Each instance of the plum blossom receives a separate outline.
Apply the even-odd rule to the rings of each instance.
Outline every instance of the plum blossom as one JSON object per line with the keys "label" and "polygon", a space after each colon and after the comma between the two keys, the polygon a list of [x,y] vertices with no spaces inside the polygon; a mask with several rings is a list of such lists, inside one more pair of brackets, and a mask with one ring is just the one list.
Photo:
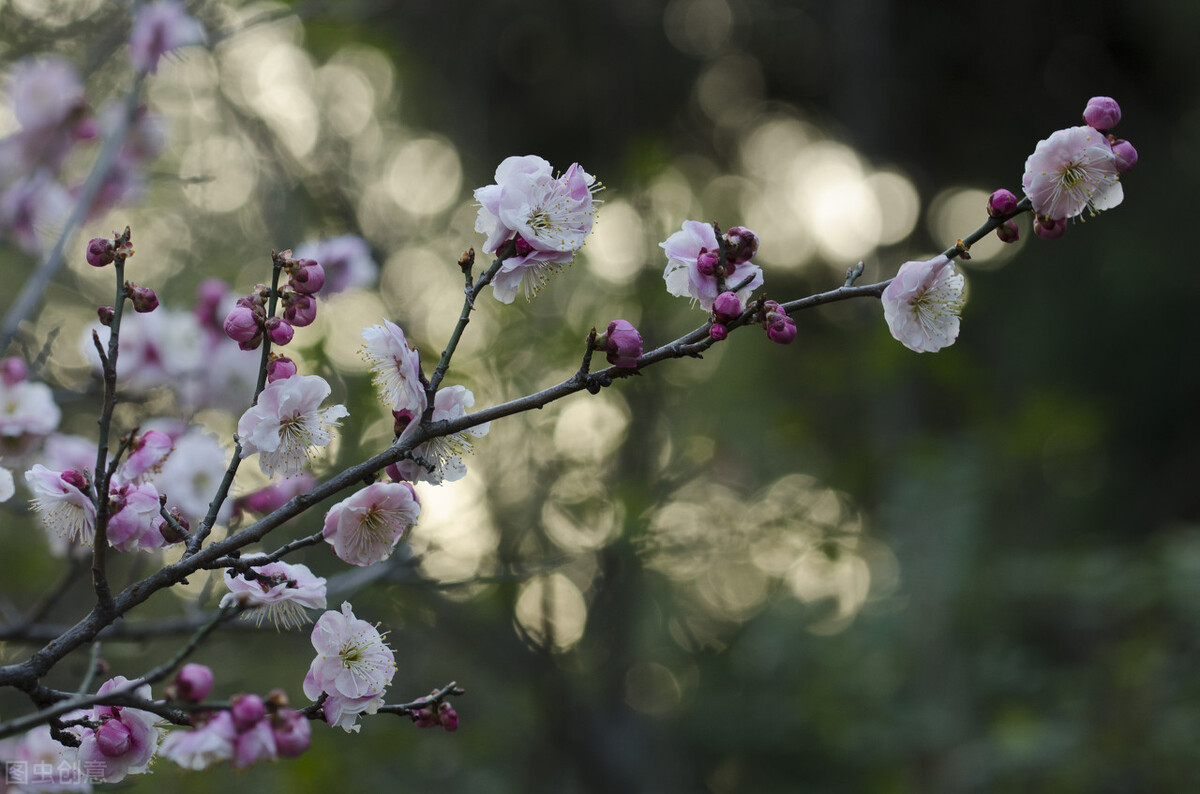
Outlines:
{"label": "plum blossom", "polygon": [[126,484],[110,487],[110,508],[112,512],[107,524],[107,536],[109,544],[121,551],[132,551],[138,549],[158,549],[167,543],[159,529],[160,504],[158,491],[153,484]]}
{"label": "plum blossom", "polygon": [[379,274],[379,266],[372,258],[369,246],[363,238],[356,235],[345,235],[337,237],[306,243],[296,248],[294,254],[297,259],[314,259],[323,266],[326,278],[323,293],[326,297],[350,289],[369,287],[375,283]]}
{"label": "plum blossom", "polygon": [[141,71],[152,73],[156,71],[159,59],[167,53],[183,46],[202,43],[204,39],[204,30],[201,24],[189,16],[182,3],[171,0],[158,0],[142,6],[139,10],[130,35],[130,58],[134,66]]}
{"label": "plum blossom", "polygon": [[[153,481],[159,491],[167,495],[169,505],[176,508],[190,521],[197,522],[208,513],[211,500],[228,467],[229,454],[215,435],[195,427],[174,441],[174,450],[162,464]],[[216,517],[217,524],[225,524],[232,517],[233,501],[227,499],[222,505]]]}
{"label": "plum blossom", "polygon": [[121,478],[127,482],[141,482],[144,474],[148,478],[159,471],[173,449],[174,443],[168,434],[155,430],[148,430],[137,437],[119,471]]}
{"label": "plum blossom", "polygon": [[373,376],[373,382],[378,390],[381,401],[395,411],[410,411],[412,419],[419,419],[427,405],[426,393],[420,379],[420,361],[418,351],[410,348],[401,327],[385,319],[382,325],[374,325],[364,329],[362,335],[366,343],[361,350],[362,356],[369,363]]}
{"label": "plum blossom", "polygon": [[387,559],[408,528],[417,522],[420,512],[420,506],[412,485],[405,483],[374,483],[331,508],[325,518],[323,534],[337,556],[345,562],[355,565],[364,566]]}
{"label": "plum blossom", "polygon": [[[152,713],[127,707],[98,706],[90,712],[91,718],[100,723],[98,727],[84,730],[78,752],[79,761],[92,777],[111,783],[122,780],[126,775],[144,773],[156,752],[160,731],[155,725],[159,718]],[[96,693],[102,695],[127,688],[129,681],[123,676],[117,676],[103,684]],[[151,693],[149,683],[134,688],[132,695],[149,700]]]}
{"label": "plum blossom", "polygon": [[483,250],[489,254],[501,253],[511,242],[513,254],[506,258],[493,279],[493,293],[502,303],[511,303],[520,289],[529,298],[534,296],[551,276],[572,260],[593,226],[595,211],[594,193],[602,186],[576,162],[556,178],[550,164],[540,156],[528,155],[505,158],[495,172],[495,184],[479,188],[473,193],[479,205],[475,231],[487,235]]}
{"label": "plum blossom", "polygon": [[893,337],[915,352],[934,352],[953,343],[958,335],[960,322],[959,316],[964,302],[964,277],[956,272],[949,258],[943,254],[929,260],[905,262],[881,296],[886,321]]}
{"label": "plum blossom", "polygon": [[251,579],[227,569],[225,573],[225,583],[230,592],[221,599],[222,608],[241,602],[250,609],[242,615],[260,625],[264,617],[278,627],[291,628],[300,626],[310,621],[305,609],[324,609],[326,605],[326,578],[315,576],[305,564],[290,564],[279,561],[251,568],[256,578]]}
{"label": "plum blossom", "polygon": [[317,653],[304,680],[303,689],[306,696],[315,702],[325,693],[324,712],[328,724],[341,727],[348,732],[358,732],[357,716],[363,713],[374,713],[383,703],[383,692],[390,683],[396,671],[394,654],[376,628],[365,621],[356,618],[349,603],[344,602],[340,612],[326,611],[316,623],[310,638]]}
{"label": "plum blossom", "polygon": [[90,546],[94,538],[96,511],[91,498],[83,489],[85,485],[84,477],[76,470],[57,471],[51,470],[40,464],[35,464],[25,475],[26,483],[35,496],[31,501],[32,508],[39,513],[43,525],[60,539],[66,541],[77,541],[86,546]]}
{"label": "plum blossom", "polygon": [[1078,126],[1054,132],[1050,137],[1038,143],[1033,154],[1027,158],[1022,182],[1025,194],[1030,198],[1035,214],[1052,220],[1061,220],[1075,217],[1087,211],[1091,214],[1118,206],[1123,199],[1116,159],[1108,139],[1090,126]]}
{"label": "plum blossom", "polygon": [[[673,234],[660,244],[669,259],[664,274],[668,293],[682,297],[689,296],[705,310],[711,310],[714,302],[720,291],[716,270],[720,253],[720,246],[713,226],[707,223],[689,220],[684,222],[680,231]],[[749,282],[735,293],[744,305],[753,291],[763,284],[762,269],[748,261],[737,263],[732,260],[726,263],[725,284],[729,289],[750,278]]]}
{"label": "plum blossom", "polygon": [[[419,445],[412,450],[413,459],[402,460],[388,467],[387,472],[393,479],[436,484],[457,481],[466,475],[466,468],[461,457],[473,450],[472,438],[484,437],[490,429],[490,423],[483,423],[456,434],[434,438]],[[432,417],[433,422],[455,420],[466,415],[468,409],[474,405],[474,394],[460,384],[440,389],[435,396]],[[417,427],[417,421],[410,421],[400,437],[403,438]]]}
{"label": "plum blossom", "polygon": [[232,759],[237,732],[230,711],[223,710],[214,713],[202,724],[191,730],[172,730],[162,742],[159,753],[184,768],[194,770],[201,770],[217,762]]}
{"label": "plum blossom", "polygon": [[[200,323],[192,312],[162,310],[128,317],[122,322],[117,367],[118,381],[122,387],[139,392],[163,386],[178,388],[199,373],[222,375],[221,368],[217,366]],[[99,335],[102,346],[107,349],[111,331],[108,327],[98,324],[86,330],[80,338],[80,348],[97,374],[102,372],[101,364],[92,339],[93,330]]]}
{"label": "plum blossom", "polygon": [[12,72],[11,93],[14,114],[22,129],[31,133],[45,133],[68,122],[86,106],[83,84],[74,68],[62,58],[49,57],[20,62]]}
{"label": "plum blossom", "polygon": [[323,409],[319,406],[331,392],[329,384],[318,376],[297,375],[290,378],[275,381],[267,385],[259,396],[258,403],[246,411],[239,420],[237,429],[242,459],[258,452],[260,468],[267,475],[278,473],[288,476],[299,474],[316,447],[328,445],[332,439],[331,431],[348,412],[341,403]]}
{"label": "plum blossom", "polygon": [[9,785],[4,791],[15,792],[49,791],[56,792],[90,792],[92,787],[86,771],[79,762],[77,748],[65,746],[52,737],[48,725],[40,725],[24,734],[0,741],[0,761],[10,762],[6,769],[5,783]]}

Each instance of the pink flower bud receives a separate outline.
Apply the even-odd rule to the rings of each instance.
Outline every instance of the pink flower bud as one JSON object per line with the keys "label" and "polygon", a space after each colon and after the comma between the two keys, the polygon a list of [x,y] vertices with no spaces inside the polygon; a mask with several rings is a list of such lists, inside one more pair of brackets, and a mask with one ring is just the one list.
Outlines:
{"label": "pink flower bud", "polygon": [[97,311],[99,322],[106,327],[110,327],[115,315],[115,311],[114,307],[108,306],[100,306]]}
{"label": "pink flower bud", "polygon": [[86,481],[82,473],[77,470],[69,469],[61,472],[60,477],[63,482],[74,487],[82,492],[86,490]]}
{"label": "pink flower bud", "polygon": [[521,236],[517,235],[514,241],[514,252],[517,257],[526,256],[534,250],[531,244]]}
{"label": "pink flower bud", "polygon": [[708,277],[714,275],[716,267],[719,262],[719,253],[707,251],[707,249],[701,249],[700,253],[697,257],[697,271],[703,276]]}
{"label": "pink flower bud", "polygon": [[605,347],[607,359],[609,363],[621,368],[636,369],[638,357],[642,354],[642,338],[634,326],[625,320],[618,319],[610,322],[607,331]]}
{"label": "pink flower bud", "polygon": [[291,275],[290,284],[296,292],[310,295],[319,292],[325,283],[325,275],[323,267],[313,259],[302,259],[297,261]]}
{"label": "pink flower bud", "polygon": [[989,196],[986,207],[987,215],[994,217],[1004,217],[1013,214],[1016,210],[1018,201],[1015,195],[1010,191],[1006,189],[998,189]]}
{"label": "pink flower bud", "polygon": [[298,328],[310,325],[315,319],[317,311],[317,305],[315,299],[308,295],[296,293],[291,296],[290,300],[285,298],[286,307],[283,316],[291,325]]}
{"label": "pink flower bud", "polygon": [[797,329],[792,319],[785,315],[781,315],[777,320],[768,325],[767,330],[767,336],[772,341],[781,344],[788,344],[792,342],[796,335]]}
{"label": "pink flower bud", "polygon": [[432,727],[439,724],[439,721],[433,710],[429,708],[423,708],[412,713],[411,717],[414,724],[419,728],[423,728]]}
{"label": "pink flower bud", "polygon": [[194,663],[188,663],[183,666],[172,683],[166,689],[167,697],[172,700],[188,702],[199,702],[205,699],[212,690],[214,677],[211,669],[205,665]]}
{"label": "pink flower bud", "polygon": [[223,329],[227,336],[237,342],[247,342],[255,338],[261,330],[259,317],[256,312],[239,303],[228,314],[223,323]]}
{"label": "pink flower bud", "polygon": [[235,726],[239,732],[248,731],[265,717],[265,704],[260,696],[253,694],[242,694],[234,696],[231,700],[231,712]]}
{"label": "pink flower bud", "polygon": [[298,369],[294,361],[289,358],[281,356],[277,357],[273,355],[267,366],[267,374],[268,382],[285,379],[297,374]]}
{"label": "pink flower bud", "polygon": [[1033,225],[1034,234],[1043,239],[1050,240],[1059,238],[1065,233],[1066,225],[1065,219],[1054,219],[1035,217]]}
{"label": "pink flower bud", "polygon": [[272,722],[277,754],[282,757],[297,757],[306,751],[311,743],[311,732],[310,721],[299,711],[288,709],[281,709],[276,714]]}
{"label": "pink flower bud", "polygon": [[294,331],[292,325],[285,320],[278,317],[271,317],[266,320],[265,325],[266,332],[272,343],[280,346],[287,345],[292,339],[294,335]]}
{"label": "pink flower bud", "polygon": [[197,287],[197,298],[193,311],[195,315],[203,325],[216,328],[217,323],[217,312],[220,305],[230,291],[225,282],[217,278],[207,278]]}
{"label": "pink flower bud", "polygon": [[1116,126],[1122,116],[1118,103],[1110,97],[1097,96],[1090,98],[1083,113],[1083,118],[1086,124],[1099,131],[1106,131]]}
{"label": "pink flower bud", "polygon": [[736,266],[748,262],[756,255],[759,245],[759,238],[754,232],[744,227],[738,226],[729,229],[724,236],[728,244],[727,253],[729,263]]}
{"label": "pink flower bud", "polygon": [[712,339],[716,341],[722,341],[727,337],[728,331],[726,327],[719,323],[714,323],[709,329],[709,334]]}
{"label": "pink flower bud", "polygon": [[736,294],[730,291],[726,291],[718,295],[713,302],[713,311],[717,321],[723,323],[728,322],[740,316],[744,308],[741,301]]}
{"label": "pink flower bud", "polygon": [[457,730],[459,721],[457,711],[447,702],[443,702],[439,705],[438,712],[438,720],[445,731],[450,732]]}
{"label": "pink flower bud", "polygon": [[1112,150],[1114,155],[1116,168],[1118,172],[1124,173],[1132,169],[1136,164],[1138,160],[1138,155],[1136,150],[1131,143],[1126,140],[1121,139],[1116,141],[1112,144]]}
{"label": "pink flower bud", "polygon": [[997,237],[1004,243],[1012,243],[1019,240],[1019,229],[1015,221],[1011,220],[1007,220],[1000,225],[996,230]]}
{"label": "pink flower bud", "polygon": [[0,378],[6,386],[12,387],[26,380],[28,373],[27,365],[20,357],[7,357],[0,360]]}
{"label": "pink flower bud", "polygon": [[133,743],[130,728],[119,719],[113,718],[104,721],[95,731],[95,736],[97,747],[103,755],[111,758],[118,757],[129,751]]}
{"label": "pink flower bud", "polygon": [[90,240],[87,247],[86,258],[88,263],[94,267],[103,267],[113,262],[115,258],[112,239],[96,237]]}
{"label": "pink flower bud", "polygon": [[134,310],[140,313],[148,313],[156,309],[159,305],[159,300],[153,289],[146,287],[141,287],[131,284],[129,294]]}

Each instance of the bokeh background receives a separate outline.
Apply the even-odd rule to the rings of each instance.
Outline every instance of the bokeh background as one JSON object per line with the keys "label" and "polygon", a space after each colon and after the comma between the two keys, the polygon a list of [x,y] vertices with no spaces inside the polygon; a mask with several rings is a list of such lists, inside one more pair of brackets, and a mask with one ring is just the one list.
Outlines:
{"label": "bokeh background", "polygon": [[[935,355],[915,355],[890,338],[876,301],[849,302],[797,314],[798,339],[785,348],[746,328],[698,360],[669,362],[603,391],[492,425],[459,483],[421,490],[426,513],[397,562],[367,587],[339,578],[358,615],[387,628],[400,665],[389,700],[407,700],[454,679],[467,688],[454,735],[375,717],[355,737],[315,725],[313,749],[298,761],[188,775],[163,762],[127,790],[358,790],[518,792],[1111,792],[1196,790],[1200,716],[1200,367],[1200,273],[1186,250],[1195,208],[1186,191],[1200,175],[1199,6],[1184,2],[969,3],[751,0],[189,2],[210,32],[211,48],[181,51],[149,82],[149,104],[171,123],[144,202],[112,213],[80,237],[133,225],[138,283],[154,286],[166,303],[188,308],[202,279],[219,275],[241,291],[268,276],[269,251],[336,234],[363,234],[381,267],[378,288],[332,299],[295,343],[307,369],[328,376],[352,414],[323,473],[382,449],[391,430],[356,353],[361,327],[386,316],[404,327],[431,368],[461,306],[460,251],[478,245],[471,194],[507,155],[539,153],[561,169],[577,160],[606,184],[596,231],[576,262],[531,302],[481,301],[447,382],[470,386],[480,408],[551,385],[576,369],[588,328],[625,317],[655,346],[706,319],[663,291],[659,242],[690,218],[758,231],[768,295],[781,301],[834,287],[860,258],[872,282],[974,230],[991,189],[1019,189],[1024,159],[1052,130],[1076,124],[1088,96],[1115,96],[1142,161],[1125,179],[1125,203],[1049,242],[1033,238],[1025,218],[1020,244],[980,243],[965,268],[970,296],[958,343]],[[97,105],[126,81],[124,12],[100,0],[0,0],[0,59],[55,50],[84,71]],[[225,694],[283,686],[296,701],[312,653],[306,632],[231,631],[199,652]],[[62,390],[89,388],[77,340],[111,286],[75,257],[26,332],[35,341],[60,328],[45,376]],[[4,513],[5,595],[20,609],[59,572],[19,503]],[[112,672],[133,675],[171,653],[173,641],[105,645]],[[160,597],[147,612],[167,616],[214,605],[196,581],[187,595]],[[20,284],[33,260],[10,245],[0,251],[5,283]],[[320,547],[299,558],[330,578],[345,570]],[[229,434],[237,413],[210,411],[192,419]],[[63,425],[91,433],[95,414],[80,401]],[[279,532],[296,537],[319,527],[320,510]],[[83,659],[60,670],[64,686],[78,681]],[[150,395],[142,407],[176,411],[168,397]],[[29,649],[9,642],[3,657],[20,659]]]}

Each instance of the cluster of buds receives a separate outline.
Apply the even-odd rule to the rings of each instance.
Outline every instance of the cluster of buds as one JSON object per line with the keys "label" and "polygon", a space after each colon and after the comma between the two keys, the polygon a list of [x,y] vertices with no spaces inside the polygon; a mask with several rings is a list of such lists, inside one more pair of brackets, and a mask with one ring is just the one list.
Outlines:
{"label": "cluster of buds", "polygon": [[[288,279],[278,294],[283,306],[282,316],[267,316],[272,292],[270,286],[259,284],[250,295],[239,298],[223,323],[223,331],[244,350],[256,350],[266,335],[274,345],[285,346],[292,340],[295,328],[308,326],[315,320],[317,308],[315,295],[325,284],[325,273],[321,265],[313,259],[294,259],[290,250],[274,255],[275,266],[287,273]],[[295,374],[295,365],[286,358],[272,359],[273,368],[269,374],[273,380]]]}
{"label": "cluster of buds", "polygon": [[713,322],[709,329],[709,336],[716,341],[720,341],[726,338],[728,334],[727,325],[739,317],[744,312],[744,307],[740,298],[734,293],[729,290],[718,295],[713,301]]}
{"label": "cluster of buds", "polygon": [[796,325],[779,303],[772,300],[765,300],[762,305],[762,324],[770,340],[780,344],[789,344],[795,338],[797,331]]}
{"label": "cluster of buds", "polygon": [[449,702],[443,701],[435,705],[415,710],[412,714],[412,720],[416,727],[423,728],[439,726],[448,732],[454,732],[458,727],[458,714]]}

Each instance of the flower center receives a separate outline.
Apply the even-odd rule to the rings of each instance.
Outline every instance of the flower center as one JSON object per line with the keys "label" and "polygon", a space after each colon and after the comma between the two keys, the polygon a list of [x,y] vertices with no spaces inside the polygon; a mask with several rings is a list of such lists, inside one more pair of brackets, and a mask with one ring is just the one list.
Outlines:
{"label": "flower center", "polygon": [[1072,189],[1081,183],[1086,179],[1087,174],[1086,170],[1077,164],[1071,164],[1064,169],[1061,175],[1060,180],[1063,186],[1068,189]]}

